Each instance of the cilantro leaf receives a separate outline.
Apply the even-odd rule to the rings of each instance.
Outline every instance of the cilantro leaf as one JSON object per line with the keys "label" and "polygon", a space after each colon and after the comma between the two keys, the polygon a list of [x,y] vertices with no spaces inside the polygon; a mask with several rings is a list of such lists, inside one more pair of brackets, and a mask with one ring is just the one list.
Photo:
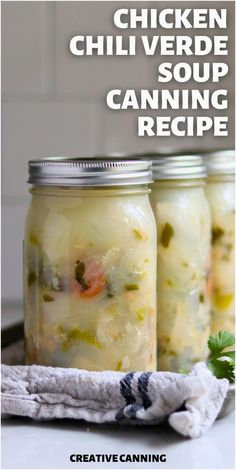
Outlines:
{"label": "cilantro leaf", "polygon": [[225,348],[233,346],[235,343],[235,335],[225,331],[221,331],[217,334],[214,334],[210,335],[208,342],[208,346],[210,350],[213,354],[219,353],[225,349]]}
{"label": "cilantro leaf", "polygon": [[227,348],[234,346],[235,342],[235,335],[231,333],[225,331],[221,331],[217,334],[210,335],[208,342],[208,346],[211,352],[208,359],[208,367],[217,378],[227,378],[231,384],[235,379],[235,351],[223,351]]}
{"label": "cilantro leaf", "polygon": [[[226,378],[230,383],[234,383],[235,379],[235,350],[232,350],[232,348],[235,344],[235,335],[231,333],[225,331],[221,331],[217,334],[211,334],[208,340],[208,347],[210,351],[209,357],[207,362],[207,366],[215,376],[219,379]],[[177,371],[182,374],[188,374],[191,370],[184,368],[182,368]]]}
{"label": "cilantro leaf", "polygon": [[208,367],[217,378],[220,379],[224,378],[228,379],[230,383],[233,383],[235,379],[234,368],[234,364],[228,361],[221,361],[218,359],[211,359],[208,363]]}

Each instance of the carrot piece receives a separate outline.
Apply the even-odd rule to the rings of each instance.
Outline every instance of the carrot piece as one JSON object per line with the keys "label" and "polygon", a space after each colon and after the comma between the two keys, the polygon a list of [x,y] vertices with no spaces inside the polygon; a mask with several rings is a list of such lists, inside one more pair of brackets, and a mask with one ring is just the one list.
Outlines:
{"label": "carrot piece", "polygon": [[84,290],[85,291],[80,290],[80,297],[83,298],[91,298],[95,296],[101,292],[104,289],[105,285],[105,279],[103,273],[98,273],[96,274],[95,274],[87,281],[89,286],[88,289]]}
{"label": "carrot piece", "polygon": [[91,298],[95,296],[101,292],[105,288],[106,282],[105,278],[101,264],[90,258],[83,261],[79,260],[76,262],[75,275],[76,280],[75,289],[79,294],[81,298]]}

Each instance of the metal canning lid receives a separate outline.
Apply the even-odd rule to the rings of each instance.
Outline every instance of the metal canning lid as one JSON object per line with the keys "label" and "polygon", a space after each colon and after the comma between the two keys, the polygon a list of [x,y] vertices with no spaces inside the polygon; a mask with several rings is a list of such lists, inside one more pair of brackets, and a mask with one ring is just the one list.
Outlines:
{"label": "metal canning lid", "polygon": [[151,162],[152,160],[153,179],[156,180],[183,179],[197,179],[206,177],[207,173],[204,163],[203,157],[199,155],[190,155],[157,156],[157,155],[150,157]]}
{"label": "metal canning lid", "polygon": [[217,151],[207,154],[204,156],[205,162],[209,176],[214,175],[227,175],[234,174],[235,172],[235,150],[231,149],[232,150],[225,150]]}
{"label": "metal canning lid", "polygon": [[29,161],[29,176],[28,183],[35,185],[52,186],[50,185],[65,186],[112,186],[135,185],[150,183],[152,179],[151,162],[142,160],[125,160],[102,158],[49,157],[41,159]]}

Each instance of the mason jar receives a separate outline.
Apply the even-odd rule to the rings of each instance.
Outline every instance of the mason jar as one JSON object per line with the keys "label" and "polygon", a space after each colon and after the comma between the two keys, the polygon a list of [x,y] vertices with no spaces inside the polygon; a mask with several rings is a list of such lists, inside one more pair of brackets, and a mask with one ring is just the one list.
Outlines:
{"label": "mason jar", "polygon": [[150,162],[96,160],[68,158],[48,158],[29,162],[29,182],[32,186],[30,190],[32,197],[26,223],[24,246],[25,318],[26,362],[51,366],[72,367],[90,370],[156,370],[156,227],[148,196],[148,184],[151,180]]}
{"label": "mason jar", "polygon": [[204,190],[206,173],[202,157],[194,155],[187,155],[183,156],[152,156],[154,182],[150,196],[151,202],[158,226],[157,299],[157,314],[158,369],[165,370],[177,371],[181,368],[190,368],[195,362],[207,359],[208,352],[207,343],[210,329],[210,213]]}
{"label": "mason jar", "polygon": [[234,263],[235,257],[235,185],[234,181],[235,165],[235,152],[231,150],[216,152],[205,156],[208,173],[206,192],[210,206],[212,219],[212,236],[211,240],[212,246],[212,331],[216,333],[221,330],[225,330],[234,333],[235,329],[234,315],[235,309],[235,267]]}

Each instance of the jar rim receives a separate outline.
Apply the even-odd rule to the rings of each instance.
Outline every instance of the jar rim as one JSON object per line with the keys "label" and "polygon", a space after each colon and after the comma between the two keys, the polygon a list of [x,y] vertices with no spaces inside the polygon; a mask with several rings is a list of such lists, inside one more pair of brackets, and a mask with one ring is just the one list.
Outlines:
{"label": "jar rim", "polygon": [[152,172],[154,181],[178,179],[198,179],[205,178],[207,175],[206,167],[204,163],[204,159],[200,152],[199,153],[188,151],[173,149],[166,147],[166,151],[160,152],[151,152],[131,154],[117,153],[111,153],[106,156],[114,160],[115,156],[118,159],[126,158],[133,161],[136,160],[147,161],[151,162],[152,168]]}
{"label": "jar rim", "polygon": [[205,168],[203,157],[199,155],[194,155],[189,154],[185,155],[173,155],[169,156],[161,155],[156,155],[149,158],[152,163],[153,177],[154,181],[174,179],[198,179],[205,178],[207,175],[206,166]]}
{"label": "jar rim", "polygon": [[226,150],[221,150],[212,152],[205,155],[205,161],[207,169],[208,174],[209,176],[214,175],[231,175],[235,173],[235,150],[233,149],[224,149]]}
{"label": "jar rim", "polygon": [[135,185],[151,183],[152,179],[151,163],[148,159],[144,160],[115,159],[104,157],[83,158],[73,157],[56,156],[54,157],[47,157],[35,160],[30,160],[28,168],[29,174],[28,183],[35,185],[59,186],[72,186],[76,187],[83,186],[103,186],[107,187],[114,186]]}

